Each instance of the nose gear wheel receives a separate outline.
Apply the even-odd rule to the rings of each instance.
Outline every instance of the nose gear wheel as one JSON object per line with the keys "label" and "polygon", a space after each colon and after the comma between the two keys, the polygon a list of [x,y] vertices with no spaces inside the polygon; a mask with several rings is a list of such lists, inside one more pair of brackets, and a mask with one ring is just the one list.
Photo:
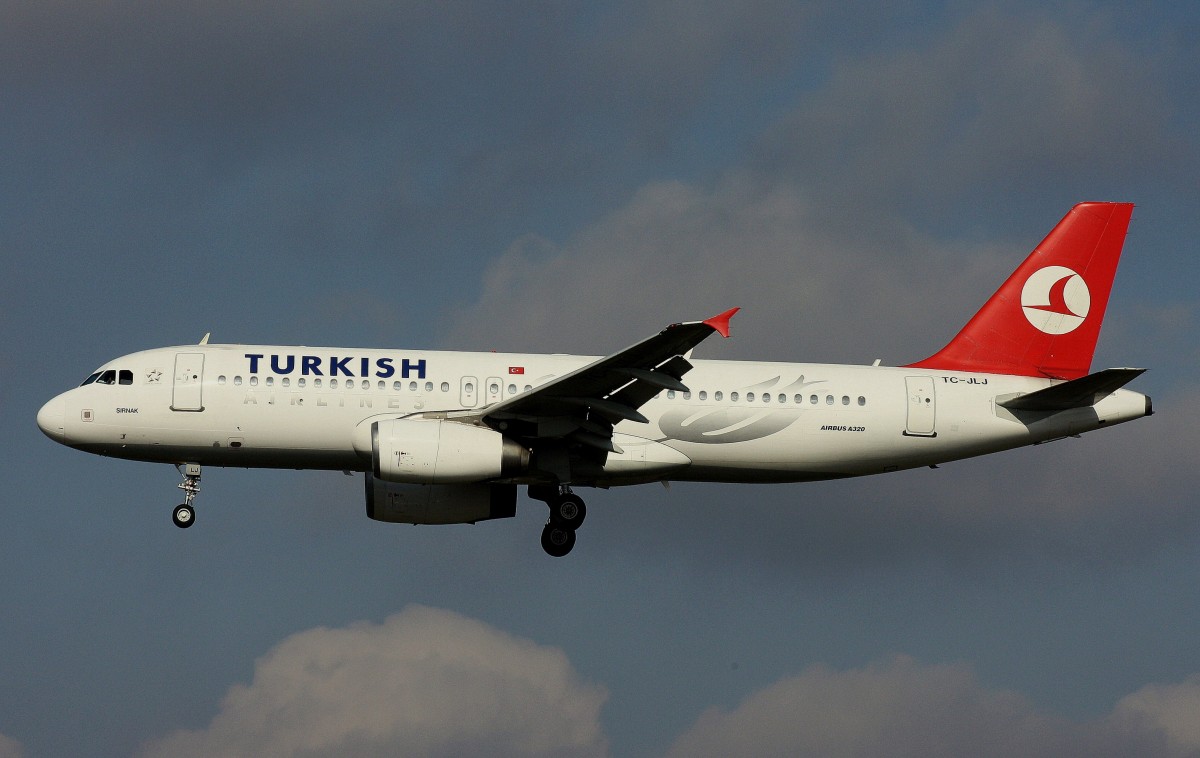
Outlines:
{"label": "nose gear wheel", "polygon": [[183,476],[183,482],[176,486],[185,492],[185,502],[175,507],[172,516],[173,523],[180,528],[188,528],[195,522],[195,512],[192,503],[200,491],[201,468],[199,464],[187,463],[176,466]]}

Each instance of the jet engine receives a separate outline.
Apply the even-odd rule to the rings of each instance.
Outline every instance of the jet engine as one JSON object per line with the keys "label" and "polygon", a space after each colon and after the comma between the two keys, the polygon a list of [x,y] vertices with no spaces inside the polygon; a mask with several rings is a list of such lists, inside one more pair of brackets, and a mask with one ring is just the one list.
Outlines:
{"label": "jet engine", "polygon": [[523,473],[529,466],[529,451],[492,429],[449,421],[428,419],[386,419],[373,423],[371,431],[372,460],[374,477],[387,482],[418,484],[442,484],[476,482]]}
{"label": "jet engine", "polygon": [[516,484],[438,484],[430,485],[395,483],[382,481],[366,473],[366,513],[372,519],[383,522],[417,524],[444,524],[467,523],[515,516],[517,489]]}

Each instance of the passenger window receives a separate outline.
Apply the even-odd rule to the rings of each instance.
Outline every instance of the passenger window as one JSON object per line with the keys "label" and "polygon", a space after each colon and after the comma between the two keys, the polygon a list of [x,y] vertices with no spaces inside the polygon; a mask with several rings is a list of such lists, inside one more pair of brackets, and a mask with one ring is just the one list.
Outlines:
{"label": "passenger window", "polygon": [[763,394],[762,398],[764,403],[769,403],[771,400],[771,395],[768,393],[763,393]]}
{"label": "passenger window", "polygon": [[703,401],[707,400],[707,392],[703,390],[699,392],[699,400]]}
{"label": "passenger window", "polygon": [[240,386],[242,383],[242,378],[239,374],[239,376],[235,376],[233,382],[235,386]]}
{"label": "passenger window", "polygon": [[718,401],[722,401],[723,399],[723,392],[721,391],[716,391],[714,395],[715,400]]}
{"label": "passenger window", "polygon": [[377,382],[377,389],[380,391],[384,391],[386,388],[386,382],[381,380]]}
{"label": "passenger window", "polygon": [[441,392],[445,393],[449,391],[450,387],[449,382],[442,382],[440,386]]}
{"label": "passenger window", "polygon": [[432,392],[433,390],[433,383],[431,382],[426,382],[425,387],[425,391],[428,392]]}
{"label": "passenger window", "polygon": [[690,400],[691,398],[691,393],[690,391],[688,392],[684,392],[683,395],[683,399],[686,400]]}
{"label": "passenger window", "polygon": [[304,388],[306,385],[306,378],[302,377],[297,379],[297,387],[300,388]]}
{"label": "passenger window", "polygon": [[667,395],[667,399],[674,400],[676,395],[676,390],[668,390]]}
{"label": "passenger window", "polygon": [[830,395],[826,395],[826,404],[831,406],[834,405],[834,396]]}
{"label": "passenger window", "polygon": [[782,404],[786,403],[787,401],[787,397],[785,394],[781,393],[778,397],[778,402]]}
{"label": "passenger window", "polygon": [[133,373],[129,370],[119,370],[119,384],[124,385],[133,385]]}
{"label": "passenger window", "polygon": [[530,392],[532,389],[532,385],[525,385],[523,391],[526,392]]}
{"label": "passenger window", "polygon": [[[364,390],[370,390],[370,381],[365,379],[361,383],[361,388]],[[351,385],[354,383],[352,381],[347,383]]]}
{"label": "passenger window", "polygon": [[414,381],[410,381],[409,386],[409,391],[414,392],[418,391],[418,384]]}
{"label": "passenger window", "polygon": [[254,376],[250,377],[249,382],[250,386],[257,386],[258,384],[258,378],[257,376]]}
{"label": "passenger window", "polygon": [[755,393],[751,392],[747,392],[749,393],[746,393],[746,398],[747,402],[754,402],[755,398]]}
{"label": "passenger window", "polygon": [[739,398],[739,393],[735,391],[730,393],[730,398],[731,402],[737,402]]}
{"label": "passenger window", "polygon": [[[335,378],[331,378],[329,384],[330,389],[337,389],[338,385],[338,380]],[[320,386],[320,381],[321,380],[317,379],[313,381],[315,386]]]}
{"label": "passenger window", "polygon": [[[316,389],[322,387],[322,378],[314,378],[313,385]],[[330,379],[330,386],[334,388],[336,380]]]}
{"label": "passenger window", "polygon": [[289,387],[290,385],[290,378],[288,377],[284,377],[281,379],[281,383],[283,387]]}
{"label": "passenger window", "polygon": [[814,394],[810,396],[810,403],[816,405],[814,404],[818,404],[819,400],[818,395]]}
{"label": "passenger window", "polygon": [[507,392],[510,396],[517,394],[517,387],[514,383],[507,386]]}
{"label": "passenger window", "polygon": [[265,380],[265,385],[268,387],[273,387],[274,385],[274,377],[267,377]]}
{"label": "passenger window", "polygon": [[798,405],[799,405],[803,404],[803,396],[799,394],[797,394],[794,398],[794,403]]}
{"label": "passenger window", "polygon": [[226,376],[224,375],[219,375],[217,381],[218,385],[225,385],[227,381]]}
{"label": "passenger window", "polygon": [[397,381],[393,381],[393,391],[400,392],[402,387],[401,382]]}
{"label": "passenger window", "polygon": [[865,406],[866,402],[866,398],[863,396],[859,396],[857,401],[859,406]]}
{"label": "passenger window", "polygon": [[[471,382],[466,382],[464,388],[465,392],[470,393],[474,393],[474,384]],[[494,394],[495,390],[495,385],[491,385],[491,390]]]}
{"label": "passenger window", "polygon": [[843,406],[847,406],[850,404],[850,400],[849,396],[842,396],[842,404]]}

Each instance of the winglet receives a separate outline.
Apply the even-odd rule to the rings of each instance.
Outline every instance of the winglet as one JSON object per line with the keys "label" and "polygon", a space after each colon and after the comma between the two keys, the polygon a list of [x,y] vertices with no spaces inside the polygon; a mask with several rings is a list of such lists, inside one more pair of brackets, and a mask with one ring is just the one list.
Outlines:
{"label": "winglet", "polygon": [[735,307],[702,322],[711,327],[723,337],[727,338],[730,336],[729,327],[730,320],[740,309],[740,307]]}

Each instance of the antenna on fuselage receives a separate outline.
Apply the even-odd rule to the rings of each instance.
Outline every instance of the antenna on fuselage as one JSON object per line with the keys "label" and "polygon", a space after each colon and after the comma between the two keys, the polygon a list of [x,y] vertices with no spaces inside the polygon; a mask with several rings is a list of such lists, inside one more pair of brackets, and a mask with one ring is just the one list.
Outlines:
{"label": "antenna on fuselage", "polygon": [[207,345],[211,336],[211,332],[206,332],[205,334],[199,342],[198,345]]}

